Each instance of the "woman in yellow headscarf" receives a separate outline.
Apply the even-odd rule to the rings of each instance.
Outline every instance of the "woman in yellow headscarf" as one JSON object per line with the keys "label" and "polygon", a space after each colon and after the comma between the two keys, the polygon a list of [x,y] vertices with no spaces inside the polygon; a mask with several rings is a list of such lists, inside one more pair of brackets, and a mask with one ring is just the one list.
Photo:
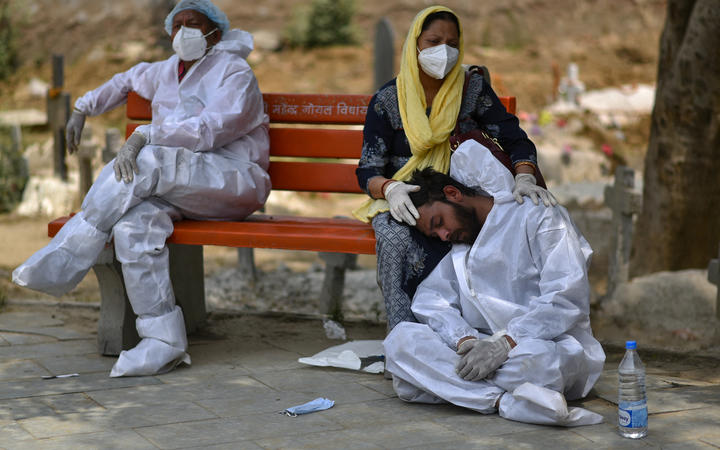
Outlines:
{"label": "woman in yellow headscarf", "polygon": [[537,166],[535,147],[521,128],[516,117],[508,113],[488,83],[478,73],[469,73],[465,90],[466,73],[461,65],[464,52],[462,30],[457,16],[447,7],[433,6],[422,10],[415,18],[407,36],[402,52],[401,68],[397,78],[387,83],[372,98],[365,121],[363,149],[357,173],[359,183],[372,199],[353,213],[361,220],[372,221],[377,241],[378,279],[385,301],[389,330],[402,321],[416,321],[409,307],[416,288],[449,250],[449,245],[439,240],[425,237],[413,227],[418,214],[408,195],[418,187],[404,183],[415,169],[431,167],[446,174],[449,170],[451,152],[449,138],[457,126],[460,134],[479,129],[496,138],[510,157],[516,177],[515,197],[521,203],[523,195],[529,195],[536,204],[539,197],[547,206],[555,201],[550,193],[536,185],[535,174]]}

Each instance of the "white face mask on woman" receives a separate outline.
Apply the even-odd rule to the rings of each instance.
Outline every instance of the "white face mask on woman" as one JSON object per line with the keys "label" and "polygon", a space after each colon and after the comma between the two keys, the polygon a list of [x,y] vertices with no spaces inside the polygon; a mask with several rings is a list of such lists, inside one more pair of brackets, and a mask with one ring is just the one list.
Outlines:
{"label": "white face mask on woman", "polygon": [[206,36],[207,37],[218,29],[215,29],[204,35],[203,35],[201,30],[197,28],[190,28],[182,26],[173,39],[173,48],[180,59],[184,61],[193,61],[199,59],[204,55],[207,48]]}
{"label": "white face mask on woman", "polygon": [[443,79],[453,68],[457,62],[459,54],[459,50],[444,44],[431,47],[419,51],[418,60],[423,71],[428,75],[436,79]]}

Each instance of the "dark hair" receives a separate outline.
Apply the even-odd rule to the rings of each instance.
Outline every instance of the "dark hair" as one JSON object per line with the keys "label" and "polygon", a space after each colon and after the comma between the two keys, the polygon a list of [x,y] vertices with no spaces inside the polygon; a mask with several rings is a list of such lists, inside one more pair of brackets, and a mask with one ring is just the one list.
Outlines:
{"label": "dark hair", "polygon": [[460,27],[458,18],[452,13],[447,11],[437,11],[426,16],[423,23],[421,28],[421,32],[426,31],[432,23],[436,20],[445,20],[454,23],[458,32],[458,36],[460,33]]}
{"label": "dark hair", "polygon": [[419,207],[432,202],[439,201],[449,203],[443,191],[444,187],[449,185],[455,187],[464,195],[472,197],[479,195],[490,196],[484,191],[478,190],[468,187],[447,175],[428,167],[421,170],[415,170],[412,175],[410,180],[407,181],[408,184],[420,186],[419,190],[415,192],[410,192],[409,196],[415,207]]}

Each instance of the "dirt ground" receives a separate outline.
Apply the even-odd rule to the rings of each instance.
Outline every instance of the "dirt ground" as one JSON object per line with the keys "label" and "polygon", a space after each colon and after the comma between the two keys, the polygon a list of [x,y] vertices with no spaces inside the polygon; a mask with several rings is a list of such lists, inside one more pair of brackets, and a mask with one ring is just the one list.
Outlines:
{"label": "dirt ground", "polygon": [[[494,76],[496,90],[503,95],[517,95],[521,110],[534,111],[546,104],[553,95],[553,78],[563,74],[569,62],[578,62],[581,78],[589,89],[637,83],[652,83],[656,75],[658,44],[666,10],[664,0],[591,0],[579,2],[572,0],[511,0],[500,2],[478,2],[467,0],[448,0],[442,3],[456,11],[463,24],[466,49],[465,63],[485,64]],[[0,109],[41,106],[45,99],[31,99],[22,87],[32,76],[48,81],[51,72],[49,64],[52,52],[65,55],[65,87],[75,97],[105,81],[113,74],[143,60],[158,60],[170,55],[169,41],[159,25],[173,2],[166,0],[149,0],[129,2],[78,0],[69,9],[56,0],[15,1],[15,21],[22,26],[19,35],[21,69],[8,83],[0,84]],[[413,16],[430,2],[423,0],[357,0],[354,22],[358,45],[310,50],[283,48],[282,41],[298,10],[310,4],[308,0],[267,0],[254,4],[221,0],[216,3],[227,13],[232,25],[260,35],[269,34],[278,45],[268,45],[258,41],[250,60],[263,92],[372,93],[372,55],[374,26],[380,18],[387,17],[395,32],[394,47],[398,55]]]}

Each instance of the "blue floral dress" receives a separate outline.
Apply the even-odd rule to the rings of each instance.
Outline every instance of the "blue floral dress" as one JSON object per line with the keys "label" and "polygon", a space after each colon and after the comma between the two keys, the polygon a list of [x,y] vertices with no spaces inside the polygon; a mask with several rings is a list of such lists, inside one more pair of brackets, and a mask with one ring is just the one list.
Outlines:
{"label": "blue floral dress", "polygon": [[[378,283],[384,296],[389,330],[401,321],[416,321],[410,309],[412,298],[420,282],[427,276],[450,249],[450,244],[439,240],[426,237],[415,228],[394,220],[388,212],[375,215],[372,221],[376,236]],[[374,95],[369,106],[365,122],[362,155],[356,172],[359,184],[368,194],[368,181],[375,176],[390,178],[407,163],[411,156],[411,150],[403,127],[398,105],[396,80],[391,80]],[[495,93],[479,74],[472,73],[468,82],[458,118],[460,134],[475,129],[482,129],[497,140],[509,155],[513,164],[523,161],[537,164],[536,148],[520,127],[517,117],[508,113]]]}

